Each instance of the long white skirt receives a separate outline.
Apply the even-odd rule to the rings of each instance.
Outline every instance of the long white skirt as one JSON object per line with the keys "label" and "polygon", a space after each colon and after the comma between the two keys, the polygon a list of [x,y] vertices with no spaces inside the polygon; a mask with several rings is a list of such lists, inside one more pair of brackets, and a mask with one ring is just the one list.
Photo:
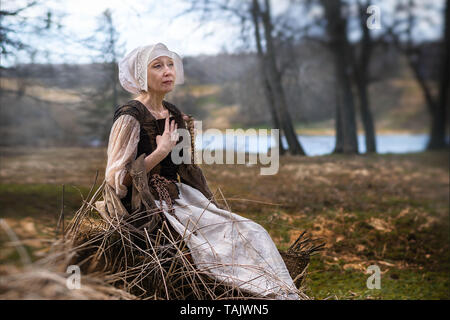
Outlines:
{"label": "long white skirt", "polygon": [[182,236],[188,247],[195,264],[198,269],[209,272],[220,281],[252,293],[258,296],[277,299],[299,299],[298,292],[281,256],[267,231],[257,223],[226,210],[219,209],[199,191],[186,184],[177,182],[180,193],[180,198],[175,200],[174,207],[175,217],[168,213],[166,201],[161,202],[157,200],[156,204],[162,209],[166,217],[175,230]]}

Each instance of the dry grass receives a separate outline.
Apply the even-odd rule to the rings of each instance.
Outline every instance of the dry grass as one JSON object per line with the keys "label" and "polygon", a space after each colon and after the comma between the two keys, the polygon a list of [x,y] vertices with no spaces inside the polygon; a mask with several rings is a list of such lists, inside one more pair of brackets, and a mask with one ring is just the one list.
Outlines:
{"label": "dry grass", "polygon": [[[132,213],[127,212],[113,190],[104,181],[96,190],[93,185],[86,199],[71,220],[67,228],[63,227],[64,218],[58,221],[57,230],[63,229],[62,237],[52,243],[49,251],[44,254],[42,258],[33,263],[17,237],[5,221],[1,219],[2,225],[12,241],[7,244],[16,248],[25,267],[22,271],[10,266],[3,269],[0,278],[0,298],[7,299],[149,299],[155,300],[188,299],[272,299],[277,298],[276,293],[260,296],[239,287],[232,278],[218,279],[211,270],[211,266],[204,268],[195,265],[183,237],[176,233],[165,218],[161,210],[153,206],[146,196],[149,192],[143,174],[143,160],[141,156],[133,165],[132,171],[133,183],[139,205],[137,210]],[[299,289],[297,293],[301,299],[308,299],[302,288],[310,256],[321,249],[323,245],[305,237],[303,232],[286,252],[280,252],[285,260],[292,277]],[[67,275],[63,273],[68,267],[74,265],[78,266],[83,276],[82,290],[69,290],[66,285]],[[263,271],[260,276],[271,277],[277,276]],[[27,229],[33,229],[34,225],[26,223]],[[217,264],[212,269],[225,266]]]}
{"label": "dry grass", "polygon": [[[307,230],[312,238],[323,237],[327,244],[322,255],[311,260],[305,284],[308,296],[314,298],[365,299],[369,298],[388,299],[448,299],[449,273],[449,152],[424,152],[411,154],[360,155],[356,156],[331,155],[316,157],[281,157],[279,174],[272,176],[259,176],[259,166],[229,165],[202,165],[212,191],[220,187],[232,211],[258,222],[266,228],[279,249],[287,249],[302,230]],[[66,148],[61,152],[57,149],[0,152],[1,170],[5,170],[3,190],[0,194],[3,215],[10,211],[5,218],[32,254],[42,257],[57,219],[48,224],[42,217],[52,212],[57,217],[60,207],[61,183],[65,183],[64,176],[72,177],[71,182],[82,189],[83,196],[87,194],[97,171],[104,172],[104,149],[84,151]],[[379,265],[383,274],[381,291],[367,290],[365,269],[372,264]],[[70,194],[66,187],[67,217],[77,210],[80,197],[77,190]],[[13,247],[1,249],[0,260],[5,264],[18,258]],[[26,166],[19,164],[29,156],[35,157],[35,162]],[[56,166],[43,171],[34,170],[47,163],[52,163]],[[19,185],[16,177],[25,177],[30,184]],[[29,203],[21,200],[25,197],[33,197]],[[72,165],[64,165],[67,159]]]}

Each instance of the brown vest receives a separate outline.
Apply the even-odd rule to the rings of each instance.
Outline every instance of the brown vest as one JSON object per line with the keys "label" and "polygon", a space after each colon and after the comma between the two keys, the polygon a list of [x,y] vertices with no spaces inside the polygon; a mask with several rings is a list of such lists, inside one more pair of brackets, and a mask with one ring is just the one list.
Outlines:
{"label": "brown vest", "polygon": [[[168,183],[164,184],[169,195],[172,200],[179,198],[179,191],[175,183],[177,181],[187,184],[203,193],[204,196],[209,199],[218,206],[214,199],[201,169],[195,164],[183,164],[176,165],[170,160],[171,154],[170,154],[151,170],[147,174],[149,189],[155,199],[160,200],[159,192],[155,189],[162,189],[154,184],[161,177],[165,178]],[[164,129],[164,120],[154,118],[154,117],[142,103],[136,100],[130,100],[125,104],[117,108],[114,115],[113,122],[117,120],[122,115],[132,115],[139,123],[141,128],[139,141],[137,149],[136,159],[144,153],[147,155],[151,154],[157,147],[156,140],[156,136],[162,133]],[[183,118],[183,114],[175,105],[163,100],[163,105],[168,109],[179,128],[186,129],[186,124]],[[129,211],[131,200],[131,187],[129,187],[127,194],[121,201]],[[179,143],[183,137],[180,137]]]}

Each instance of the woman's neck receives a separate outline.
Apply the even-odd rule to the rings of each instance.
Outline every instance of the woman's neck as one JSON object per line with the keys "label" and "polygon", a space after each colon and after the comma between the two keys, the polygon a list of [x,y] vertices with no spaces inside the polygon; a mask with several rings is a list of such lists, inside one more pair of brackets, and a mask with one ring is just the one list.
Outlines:
{"label": "woman's neck", "polygon": [[165,94],[150,93],[145,93],[147,94],[142,94],[137,97],[136,100],[140,101],[142,103],[149,109],[156,112],[156,113],[160,113],[164,111],[165,109],[162,102],[165,96]]}

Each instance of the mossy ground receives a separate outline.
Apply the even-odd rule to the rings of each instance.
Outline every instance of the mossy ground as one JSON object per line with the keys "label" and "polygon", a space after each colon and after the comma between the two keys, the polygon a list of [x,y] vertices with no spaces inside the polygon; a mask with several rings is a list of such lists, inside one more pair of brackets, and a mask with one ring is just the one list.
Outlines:
{"label": "mossy ground", "polygon": [[[320,238],[327,243],[325,250],[312,258],[306,283],[308,296],[318,299],[449,299],[450,254],[449,221],[449,152],[424,152],[415,154],[355,155],[330,155],[315,157],[281,156],[278,174],[270,176],[259,175],[261,165],[201,165],[212,190],[221,191],[233,212],[255,220],[266,228],[279,248],[284,249],[305,229],[312,238]],[[18,235],[34,259],[44,254],[49,242],[55,235],[55,227],[61,208],[62,184],[65,185],[64,201],[66,221],[78,209],[93,183],[97,169],[99,173],[97,187],[104,177],[105,149],[12,149],[0,149],[0,196],[1,218],[5,219]],[[2,247],[0,258],[2,266],[21,263],[18,254],[1,231],[0,238]],[[374,264],[381,268],[381,289],[368,290],[366,268]],[[221,201],[220,192],[215,195]]]}

